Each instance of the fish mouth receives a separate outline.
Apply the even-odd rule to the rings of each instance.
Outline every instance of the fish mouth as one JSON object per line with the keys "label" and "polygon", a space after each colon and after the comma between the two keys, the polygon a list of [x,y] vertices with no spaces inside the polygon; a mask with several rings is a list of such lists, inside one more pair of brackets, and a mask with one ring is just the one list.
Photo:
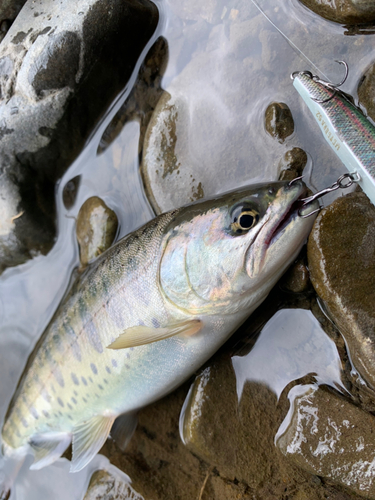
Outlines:
{"label": "fish mouth", "polygon": [[272,223],[268,228],[264,240],[264,244],[268,247],[277,241],[284,231],[287,226],[297,217],[299,211],[303,205],[301,201],[307,192],[307,188],[305,186],[301,186],[300,192],[295,194],[295,199],[292,199],[289,205],[285,209]]}

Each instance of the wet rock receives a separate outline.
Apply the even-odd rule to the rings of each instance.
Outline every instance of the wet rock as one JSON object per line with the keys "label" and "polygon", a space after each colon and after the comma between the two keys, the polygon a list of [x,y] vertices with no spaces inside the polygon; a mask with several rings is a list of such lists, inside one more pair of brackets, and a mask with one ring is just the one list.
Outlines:
{"label": "wet rock", "polygon": [[310,279],[305,256],[298,259],[290,268],[285,274],[281,280],[280,285],[285,289],[291,292],[296,293],[300,293],[305,292],[310,289],[311,285]]}
{"label": "wet rock", "polygon": [[375,208],[364,194],[356,192],[338,199],[320,213],[316,220],[308,242],[308,262],[313,286],[323,300],[330,315],[344,336],[347,343],[351,358],[355,367],[368,384],[375,389],[375,225]]}
{"label": "wet rock", "polygon": [[163,37],[159,37],[146,56],[140,68],[137,80],[128,98],[108,126],[103,135],[98,149],[98,153],[104,152],[120,133],[126,123],[131,120],[137,120],[140,124],[139,152],[141,152],[147,127],[156,106],[163,92],[161,85],[162,78],[167,65],[168,57],[168,46],[167,42]]}
{"label": "wet rock", "polygon": [[18,15],[0,46],[0,192],[0,214],[2,222],[0,230],[0,272],[6,267],[16,265],[39,253],[47,253],[53,244],[56,230],[55,223],[54,188],[56,181],[81,151],[89,135],[109,105],[127,83],[139,55],[155,29],[158,19],[158,12],[155,4],[142,0],[115,1],[101,0],[79,0],[73,4],[67,1],[38,4],[29,0]]}
{"label": "wet rock", "polygon": [[96,470],[91,477],[87,492],[86,493],[83,500],[145,500],[142,496],[137,493],[125,479],[124,475],[112,473],[105,470]]}
{"label": "wet rock", "polygon": [[364,106],[366,110],[369,117],[375,122],[375,64],[373,64],[365,73],[361,79],[358,88],[358,95],[359,103]]}
{"label": "wet rock", "polygon": [[88,263],[101,254],[110,247],[114,240],[117,232],[118,224],[118,220],[116,214],[110,209],[106,205],[99,197],[92,197],[85,201],[80,210],[77,219],[76,234],[79,245],[81,266],[86,267]]}
{"label": "wet rock", "polygon": [[0,43],[8,31],[11,25],[21,9],[24,4],[25,4],[26,0],[2,0],[0,7]]}
{"label": "wet rock", "polygon": [[68,210],[72,208],[76,200],[81,179],[81,176],[77,176],[68,181],[64,187],[62,196],[63,198],[63,202],[66,209],[68,209]]}
{"label": "wet rock", "polygon": [[277,441],[277,445],[284,454],[295,463],[311,473],[331,480],[366,498],[375,498],[375,471],[374,464],[375,442],[373,431],[375,423],[374,417],[351,404],[338,396],[315,387],[308,390],[294,401],[293,409],[289,424],[286,430]]}
{"label": "wet rock", "polygon": [[349,24],[353,24],[366,23],[375,20],[375,6],[373,0],[337,0],[333,2],[330,0],[300,0],[300,2],[317,14],[327,19],[338,23]]}
{"label": "wet rock", "polygon": [[265,114],[265,128],[269,135],[277,140],[282,143],[288,137],[294,132],[294,121],[290,110],[288,106],[284,103],[271,103],[267,108]]}
{"label": "wet rock", "polygon": [[280,173],[279,180],[291,180],[302,175],[304,169],[307,163],[308,157],[304,150],[301,149],[301,148],[295,147],[286,152],[281,160],[280,159],[279,165]]}

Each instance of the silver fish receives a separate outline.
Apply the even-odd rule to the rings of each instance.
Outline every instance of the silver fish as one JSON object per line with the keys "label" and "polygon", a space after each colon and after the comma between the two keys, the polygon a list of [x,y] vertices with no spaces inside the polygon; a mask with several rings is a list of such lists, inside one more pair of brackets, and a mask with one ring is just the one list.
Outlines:
{"label": "silver fish", "polygon": [[[31,468],[38,469],[54,462],[72,442],[71,472],[79,471],[87,465],[103,445],[116,418],[122,415],[122,430],[130,437],[135,427],[134,412],[172,391],[196,371],[230,336],[265,298],[270,290],[297,255],[311,229],[315,217],[300,218],[298,199],[306,192],[303,183],[297,180],[291,184],[280,182],[248,187],[163,214],[121,240],[100,257],[96,262],[75,284],[56,312],[28,363],[6,417],[2,432],[3,448],[6,456],[34,451],[35,461]],[[307,214],[318,206],[313,203],[302,210]]]}

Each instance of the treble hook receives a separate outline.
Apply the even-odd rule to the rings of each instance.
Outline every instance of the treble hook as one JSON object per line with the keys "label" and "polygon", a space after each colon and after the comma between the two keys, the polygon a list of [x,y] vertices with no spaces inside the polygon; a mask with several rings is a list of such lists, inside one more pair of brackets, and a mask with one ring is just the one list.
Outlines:
{"label": "treble hook", "polygon": [[344,84],[347,79],[349,71],[348,64],[344,61],[338,60],[334,61],[340,64],[345,66],[345,73],[344,77],[340,82],[336,84],[320,79],[317,75],[313,75],[311,72],[307,71],[298,72],[294,72],[290,75],[293,80],[298,75],[305,75],[309,77],[316,82],[319,83],[329,90],[332,90],[332,95],[326,99],[320,100],[316,98],[311,97],[315,102],[320,103],[325,103],[329,101],[334,98],[338,91],[340,87]]}
{"label": "treble hook", "polygon": [[303,215],[299,212],[304,208],[310,203],[338,189],[345,189],[350,187],[355,183],[360,181],[360,175],[356,172],[352,173],[346,173],[340,176],[335,183],[328,187],[306,198],[298,200],[303,203],[302,204],[298,211],[298,215],[302,218],[307,218],[321,210],[321,207],[310,213],[306,215]]}

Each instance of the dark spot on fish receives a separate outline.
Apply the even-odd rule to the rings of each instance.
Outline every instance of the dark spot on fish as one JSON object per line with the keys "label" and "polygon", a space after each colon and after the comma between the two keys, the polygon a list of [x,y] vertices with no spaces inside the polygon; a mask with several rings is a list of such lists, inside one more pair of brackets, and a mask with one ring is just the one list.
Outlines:
{"label": "dark spot on fish", "polygon": [[130,369],[130,366],[127,364],[125,364],[125,367],[128,369]]}
{"label": "dark spot on fish", "polygon": [[84,402],[85,403],[87,403],[87,400],[84,396],[82,399]]}
{"label": "dark spot on fish", "polygon": [[107,366],[106,365],[106,370],[109,375],[111,372],[110,368]]}
{"label": "dark spot on fish", "polygon": [[36,419],[39,419],[39,417],[38,413],[35,408],[36,407],[30,407],[30,412],[32,416]]}
{"label": "dark spot on fish", "polygon": [[71,401],[74,403],[72,404],[77,404],[77,400],[73,397],[72,396]]}
{"label": "dark spot on fish", "polygon": [[108,384],[108,380],[104,378],[103,380],[105,384]]}
{"label": "dark spot on fish", "polygon": [[159,328],[160,327],[160,323],[159,322],[156,318],[152,318],[151,323],[152,321],[152,325],[156,328]]}
{"label": "dark spot on fish", "polygon": [[56,393],[56,391],[53,384],[51,386],[52,391],[55,393]]}
{"label": "dark spot on fish", "polygon": [[22,418],[21,421],[22,425],[26,428],[28,427],[28,424],[26,420],[24,419],[26,418]]}
{"label": "dark spot on fish", "polygon": [[58,413],[61,418],[63,415],[61,411],[58,412]]}
{"label": "dark spot on fish", "polygon": [[95,397],[98,398],[99,398],[99,396],[96,392],[95,394]]}
{"label": "dark spot on fish", "polygon": [[96,328],[92,320],[89,320],[85,325],[85,331],[86,331],[89,342],[94,349],[99,353],[103,353],[103,347],[100,340],[100,337]]}
{"label": "dark spot on fish", "polygon": [[89,376],[89,380],[92,384],[93,383],[93,379],[90,377]]}
{"label": "dark spot on fish", "polygon": [[127,360],[128,359],[130,359],[130,353],[126,353]]}
{"label": "dark spot on fish", "polygon": [[15,430],[15,432],[16,436],[20,438],[21,436],[20,432],[17,430],[19,429]]}
{"label": "dark spot on fish", "polygon": [[64,348],[60,335],[56,333],[57,334],[54,334],[52,338],[55,345],[57,351],[59,352],[63,352]]}
{"label": "dark spot on fish", "polygon": [[75,385],[79,385],[79,381],[75,373],[71,373],[71,377],[73,382]]}
{"label": "dark spot on fish", "polygon": [[78,396],[78,393],[75,389],[74,391],[74,395],[77,396]]}
{"label": "dark spot on fish", "polygon": [[70,338],[71,351],[73,356],[77,361],[81,362],[82,357],[81,356],[81,351],[78,343],[76,334],[74,330],[69,323],[65,322],[64,321],[63,326],[63,327],[66,333]]}
{"label": "dark spot on fish", "polygon": [[55,366],[53,372],[54,376],[56,380],[60,386],[60,387],[64,387],[65,384],[64,381],[61,371],[57,366]]}
{"label": "dark spot on fish", "polygon": [[42,410],[43,415],[47,418],[51,418],[50,417],[49,413],[45,410]]}
{"label": "dark spot on fish", "polygon": [[73,410],[72,404],[71,406],[70,403],[67,403],[68,408],[71,410]]}
{"label": "dark spot on fish", "polygon": [[104,390],[104,387],[100,384],[98,384],[98,388],[101,390]]}
{"label": "dark spot on fish", "polygon": [[69,417],[67,418],[73,421],[73,419],[69,414],[67,416]]}
{"label": "dark spot on fish", "polygon": [[97,375],[98,371],[96,365],[93,363],[91,363],[90,366],[94,375]]}
{"label": "dark spot on fish", "polygon": [[44,389],[42,389],[41,394],[43,398],[46,402],[50,402],[51,400],[51,398],[48,392]]}
{"label": "dark spot on fish", "polygon": [[58,404],[62,407],[64,407],[64,404],[60,397],[58,397],[57,400]]}
{"label": "dark spot on fish", "polygon": [[90,394],[88,393],[86,393],[86,397],[89,398],[90,398]]}
{"label": "dark spot on fish", "polygon": [[81,379],[84,385],[87,386],[88,384],[87,385],[87,380],[85,379],[86,378],[82,376]]}
{"label": "dark spot on fish", "polygon": [[117,365],[117,361],[114,359],[111,360],[113,367],[115,367],[116,369]]}
{"label": "dark spot on fish", "polygon": [[134,347],[130,347],[130,351],[134,351]]}

